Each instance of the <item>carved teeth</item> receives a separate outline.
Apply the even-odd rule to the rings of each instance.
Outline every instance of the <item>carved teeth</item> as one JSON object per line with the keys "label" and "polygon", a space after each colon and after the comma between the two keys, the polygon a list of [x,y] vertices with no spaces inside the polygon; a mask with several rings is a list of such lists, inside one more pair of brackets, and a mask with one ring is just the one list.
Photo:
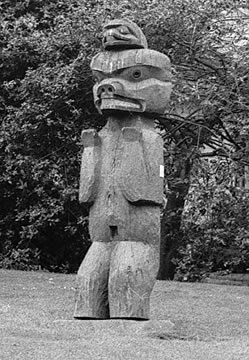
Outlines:
{"label": "carved teeth", "polygon": [[101,104],[101,109],[113,109],[120,107],[128,109],[140,109],[140,105],[138,104],[133,103],[128,101],[124,101],[117,99],[113,99],[113,98],[111,99],[102,99]]}

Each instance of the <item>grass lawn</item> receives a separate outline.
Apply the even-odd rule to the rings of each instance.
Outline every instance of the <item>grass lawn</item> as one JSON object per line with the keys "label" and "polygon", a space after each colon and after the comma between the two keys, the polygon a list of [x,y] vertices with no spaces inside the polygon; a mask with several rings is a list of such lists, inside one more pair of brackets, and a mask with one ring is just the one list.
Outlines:
{"label": "grass lawn", "polygon": [[249,287],[193,283],[182,283],[163,281],[158,281],[154,289],[151,299],[151,322],[141,322],[112,320],[106,321],[81,321],[72,319],[74,300],[74,287],[75,275],[69,275],[40,272],[29,272],[0,270],[0,360],[11,360],[15,359],[36,360],[110,359],[117,360],[121,359],[130,360],[136,359],[189,360],[249,360]]}

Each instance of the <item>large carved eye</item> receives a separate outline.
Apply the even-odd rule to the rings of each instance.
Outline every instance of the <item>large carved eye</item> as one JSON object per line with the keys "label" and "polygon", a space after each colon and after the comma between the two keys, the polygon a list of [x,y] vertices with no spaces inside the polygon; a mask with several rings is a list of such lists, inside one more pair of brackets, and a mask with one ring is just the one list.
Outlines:
{"label": "large carved eye", "polygon": [[133,70],[132,76],[136,79],[137,79],[141,78],[142,74],[140,70],[135,70],[134,72]]}
{"label": "large carved eye", "polygon": [[123,34],[128,34],[129,32],[128,28],[125,26],[123,26],[119,28],[120,33]]}

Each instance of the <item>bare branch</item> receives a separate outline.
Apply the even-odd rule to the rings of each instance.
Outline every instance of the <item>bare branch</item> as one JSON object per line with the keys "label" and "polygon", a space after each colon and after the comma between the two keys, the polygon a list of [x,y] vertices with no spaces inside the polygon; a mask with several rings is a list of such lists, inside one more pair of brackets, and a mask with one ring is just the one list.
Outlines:
{"label": "bare branch", "polygon": [[225,127],[223,123],[220,118],[218,118],[219,124],[224,131],[226,135],[228,140],[238,149],[240,149],[240,147],[231,136]]}
{"label": "bare branch", "polygon": [[221,77],[225,76],[224,75],[222,72],[222,68],[220,67],[218,67],[203,59],[198,58],[200,57],[195,56],[195,62],[196,60],[199,64],[200,63],[205,66],[214,71]]}

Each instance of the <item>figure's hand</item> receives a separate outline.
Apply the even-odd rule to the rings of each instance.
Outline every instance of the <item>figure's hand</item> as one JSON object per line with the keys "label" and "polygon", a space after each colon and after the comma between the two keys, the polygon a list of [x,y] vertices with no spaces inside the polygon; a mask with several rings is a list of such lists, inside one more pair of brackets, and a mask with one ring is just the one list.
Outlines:
{"label": "figure's hand", "polygon": [[122,129],[122,133],[124,140],[128,142],[141,141],[142,137],[142,132],[134,127],[125,127],[123,128]]}
{"label": "figure's hand", "polygon": [[94,129],[86,129],[88,130],[83,130],[81,134],[81,142],[85,149],[85,147],[87,147],[99,145],[99,143],[100,139],[98,134],[96,130]]}

